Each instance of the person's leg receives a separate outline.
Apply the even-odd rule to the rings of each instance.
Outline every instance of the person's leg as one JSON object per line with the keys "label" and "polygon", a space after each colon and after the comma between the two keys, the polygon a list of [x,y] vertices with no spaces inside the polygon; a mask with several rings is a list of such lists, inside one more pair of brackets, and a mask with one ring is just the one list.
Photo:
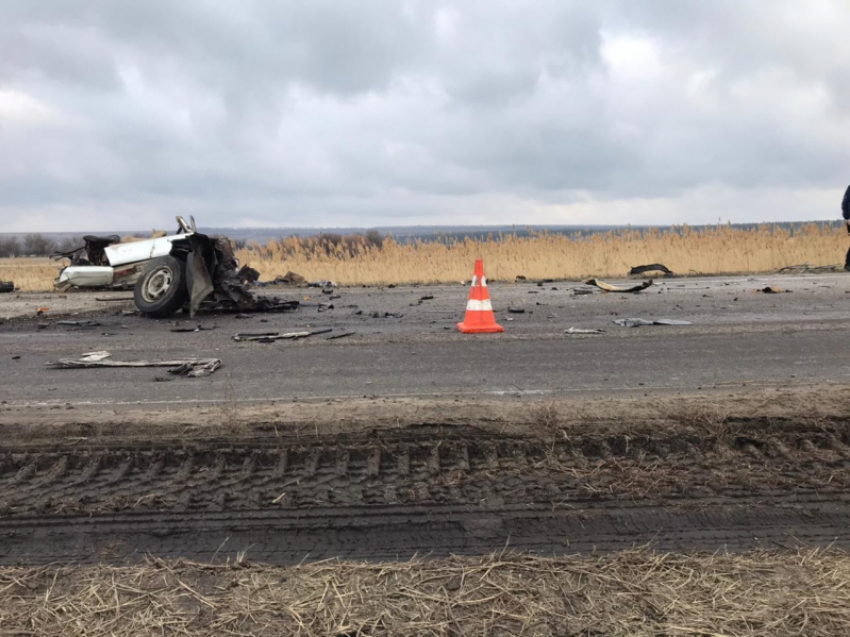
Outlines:
{"label": "person's leg", "polygon": [[845,270],[850,271],[850,249],[848,249],[847,255],[846,255],[844,268]]}

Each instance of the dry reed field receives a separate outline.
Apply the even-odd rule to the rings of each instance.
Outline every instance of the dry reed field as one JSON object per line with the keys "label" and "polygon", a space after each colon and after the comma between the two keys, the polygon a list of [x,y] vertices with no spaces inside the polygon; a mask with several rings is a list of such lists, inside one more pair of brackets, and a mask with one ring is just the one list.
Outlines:
{"label": "dry reed field", "polygon": [[529,636],[579,635],[729,637],[833,636],[850,634],[850,556],[835,551],[678,555],[637,550],[601,557],[546,558],[506,554],[475,558],[420,559],[404,562],[365,563],[329,561],[290,567],[256,565],[241,561],[224,566],[154,560],[139,566],[7,567],[0,570],[0,634],[17,635],[106,637],[116,635],[299,636],[446,636],[450,635]]}
{"label": "dry reed field", "polygon": [[445,283],[469,280],[475,258],[484,258],[488,277],[492,280],[513,281],[518,274],[531,279],[580,279],[588,277],[623,277],[634,266],[661,262],[680,275],[774,272],[783,267],[795,265],[827,266],[841,263],[850,242],[843,227],[837,229],[808,224],[792,233],[778,226],[766,225],[750,230],[722,226],[697,230],[682,228],[679,233],[657,230],[645,232],[626,230],[570,237],[557,234],[542,233],[527,237],[511,235],[492,237],[486,240],[472,240],[400,243],[388,238],[379,249],[362,238],[358,241],[336,245],[295,238],[272,240],[266,245],[253,244],[238,253],[240,260],[258,269],[266,281],[292,270],[310,280],[330,279],[345,285],[371,285],[391,283]]}
{"label": "dry reed field", "polygon": [[48,291],[53,289],[53,281],[57,277],[61,263],[46,257],[0,258],[0,281],[13,281],[20,290],[27,291]]}
{"label": "dry reed field", "polygon": [[[303,239],[293,237],[269,241],[266,245],[252,244],[236,253],[240,261],[256,267],[265,281],[290,271],[296,272],[311,280],[330,279],[345,285],[369,285],[417,283],[448,283],[469,280],[474,259],[483,257],[490,280],[514,280],[518,274],[533,279],[580,279],[588,277],[623,277],[632,266],[661,262],[680,275],[699,275],[772,272],[792,265],[828,266],[840,264],[850,243],[844,229],[808,224],[793,232],[781,227],[766,224],[750,231],[725,226],[695,230],[685,227],[676,232],[656,229],[645,232],[626,230],[575,236],[541,233],[526,237],[507,235],[480,240],[473,239],[400,243],[388,236],[380,247],[360,236],[335,244],[315,238]],[[12,280],[22,291],[48,291],[62,263],[45,258],[0,259],[0,280]]]}

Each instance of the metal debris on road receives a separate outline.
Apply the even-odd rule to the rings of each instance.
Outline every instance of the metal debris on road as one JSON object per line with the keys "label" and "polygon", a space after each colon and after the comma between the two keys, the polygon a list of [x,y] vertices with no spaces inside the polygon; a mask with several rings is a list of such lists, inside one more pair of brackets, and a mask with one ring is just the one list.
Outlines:
{"label": "metal debris on road", "polygon": [[86,328],[99,326],[102,324],[95,320],[60,320],[56,322],[57,325],[68,326],[81,327]]}
{"label": "metal debris on road", "polygon": [[629,273],[631,275],[637,275],[642,274],[648,272],[658,271],[663,273],[667,275],[674,275],[673,271],[668,268],[662,264],[655,263],[657,264],[652,264],[632,267]]}
{"label": "metal debris on road", "polygon": [[216,329],[216,325],[210,327],[199,324],[194,327],[177,327],[170,330],[171,332],[176,333],[190,333],[202,331],[208,331]]}
{"label": "metal debris on road", "polygon": [[521,308],[511,308],[509,307],[507,311],[512,314],[523,314],[525,313],[525,309]]}
{"label": "metal debris on road", "polygon": [[586,284],[595,286],[607,292],[637,293],[650,287],[653,283],[652,279],[645,281],[639,285],[626,288],[617,286],[595,279],[586,280]]}
{"label": "metal debris on road", "polygon": [[134,297],[130,296],[131,297],[96,297],[95,300],[101,302],[130,302],[134,301]]}
{"label": "metal debris on road", "polygon": [[398,313],[382,312],[372,311],[369,316],[372,318],[402,318],[404,314]]}
{"label": "metal debris on road", "polygon": [[110,357],[111,353],[107,351],[103,350],[101,351],[97,351],[86,353],[82,355],[80,360],[86,362],[95,362],[103,360]]}
{"label": "metal debris on road", "polygon": [[331,336],[324,340],[335,340],[348,337],[356,334],[354,333],[356,332],[347,332],[339,334],[338,334]]}
{"label": "metal debris on road", "polygon": [[187,359],[163,361],[134,361],[88,360],[82,358],[78,360],[70,359],[63,359],[53,362],[47,363],[47,366],[56,369],[119,368],[169,367],[169,373],[193,377],[199,377],[208,376],[216,371],[222,364],[220,359]]}
{"label": "metal debris on road", "polygon": [[333,328],[318,329],[320,330],[283,333],[285,334],[275,333],[238,333],[233,336],[233,340],[238,341],[249,341],[265,343],[269,343],[278,340],[298,339],[331,332]]}
{"label": "metal debris on road", "polygon": [[604,333],[604,331],[600,329],[584,328],[580,328],[572,327],[564,331],[565,334],[570,335],[596,335]]}
{"label": "metal debris on road", "polygon": [[758,292],[768,294],[788,293],[791,290],[785,290],[781,288],[771,286],[767,286],[763,288],[756,289],[755,292]]}
{"label": "metal debris on road", "polygon": [[622,327],[628,327],[632,328],[636,327],[656,325],[665,326],[678,326],[693,325],[689,321],[673,319],[665,319],[647,320],[640,318],[624,318],[613,320],[614,323]]}

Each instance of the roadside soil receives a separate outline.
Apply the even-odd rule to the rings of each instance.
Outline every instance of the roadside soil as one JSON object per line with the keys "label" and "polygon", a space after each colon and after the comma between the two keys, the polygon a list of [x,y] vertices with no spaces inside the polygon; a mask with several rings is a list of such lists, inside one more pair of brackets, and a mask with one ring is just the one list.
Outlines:
{"label": "roadside soil", "polygon": [[170,413],[171,420],[136,430],[145,413],[125,414],[122,424],[90,423],[84,415],[64,411],[65,423],[9,426],[0,453],[0,563],[137,562],[149,555],[203,560],[246,553],[268,563],[289,564],[330,557],[382,559],[417,555],[482,554],[505,547],[541,553],[608,552],[648,545],[660,550],[726,550],[827,545],[850,548],[850,424],[845,389],[825,389],[776,398],[768,392],[730,397],[659,399],[648,405],[634,399],[590,404],[536,401],[482,405],[484,417],[472,418],[473,405],[456,410],[453,420],[439,423],[439,414],[451,413],[450,406],[362,404],[332,425],[319,419],[344,413],[346,404],[289,406],[288,411],[239,414],[240,422],[205,424],[193,411]]}

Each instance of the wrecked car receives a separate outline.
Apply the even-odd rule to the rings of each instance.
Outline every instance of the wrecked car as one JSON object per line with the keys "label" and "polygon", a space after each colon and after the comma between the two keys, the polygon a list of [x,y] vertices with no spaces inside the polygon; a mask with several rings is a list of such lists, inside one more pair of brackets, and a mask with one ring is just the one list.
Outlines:
{"label": "wrecked car", "polygon": [[57,288],[65,290],[71,287],[109,287],[134,285],[134,302],[140,313],[163,319],[185,308],[192,317],[204,303],[222,310],[265,311],[292,309],[298,306],[298,301],[285,301],[274,298],[256,299],[248,289],[248,284],[256,281],[260,273],[248,266],[240,268],[229,239],[225,237],[213,237],[197,232],[195,221],[191,218],[191,226],[181,217],[177,217],[178,233],[171,235],[124,243],[116,236],[84,236],[85,246],[74,251],[57,255],[71,260],[71,264],[63,269],[55,283]]}

